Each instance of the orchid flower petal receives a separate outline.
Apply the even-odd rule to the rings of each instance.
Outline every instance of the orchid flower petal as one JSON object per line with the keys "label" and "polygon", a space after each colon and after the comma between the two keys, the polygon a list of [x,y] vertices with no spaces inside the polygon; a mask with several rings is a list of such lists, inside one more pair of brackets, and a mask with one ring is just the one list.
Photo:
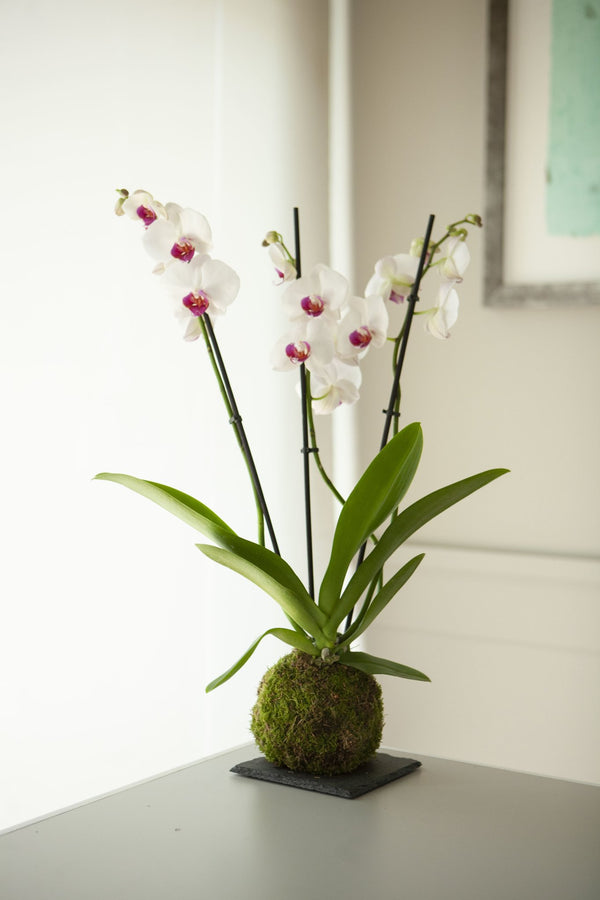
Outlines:
{"label": "orchid flower petal", "polygon": [[280,242],[274,242],[268,246],[268,252],[277,275],[276,283],[281,284],[285,282],[296,280],[296,269],[293,263],[288,259]]}
{"label": "orchid flower petal", "polygon": [[438,339],[447,339],[450,335],[450,329],[455,323],[458,317],[459,299],[453,281],[446,281],[441,284],[439,292],[437,305],[428,312],[425,327],[426,331]]}
{"label": "orchid flower petal", "polygon": [[[212,316],[223,314],[236,297],[239,290],[240,283],[238,274],[225,263],[205,255],[201,256],[196,255],[189,263],[179,263],[169,266],[164,273],[163,281],[174,301],[176,314],[185,321],[188,326],[183,339],[189,339],[190,325],[186,322],[190,316],[196,318],[207,312]],[[200,327],[198,322],[197,327],[193,330],[194,338],[198,336]]]}
{"label": "orchid flower petal", "polygon": [[348,304],[347,311],[338,327],[336,346],[339,358],[348,363],[355,362],[366,354],[370,347],[381,348],[386,340],[389,317],[383,297],[376,295],[365,298],[352,297]]}
{"label": "orchid flower petal", "polygon": [[375,265],[375,270],[365,289],[365,296],[380,296],[386,301],[397,303],[402,302],[409,294],[417,272],[419,260],[409,254],[397,254],[399,255],[383,257]]}
{"label": "orchid flower petal", "polygon": [[221,312],[236,299],[240,286],[240,278],[232,268],[222,261],[209,258],[205,258],[202,268],[202,286],[211,299],[211,303]]}
{"label": "orchid flower petal", "polygon": [[152,224],[160,217],[166,218],[166,210],[149,192],[142,190],[136,190],[129,195],[120,205],[121,213],[133,219],[141,222],[147,228]]}
{"label": "orchid flower petal", "polygon": [[167,267],[175,261],[189,263],[196,254],[205,255],[210,250],[212,237],[209,223],[202,214],[190,209],[184,209],[173,203],[168,203],[165,208],[167,215],[166,219],[157,219],[145,232],[143,242],[145,248],[151,257]]}
{"label": "orchid flower petal", "polygon": [[466,243],[461,237],[451,237],[448,243],[447,254],[440,262],[440,271],[443,279],[453,281],[461,282],[470,262],[470,253]]}
{"label": "orchid flower petal", "polygon": [[329,414],[342,403],[350,405],[358,400],[361,377],[360,369],[356,366],[346,365],[335,358],[331,363],[325,366],[320,366],[312,361],[306,364],[311,373],[311,384],[312,406],[315,413],[320,415]]}

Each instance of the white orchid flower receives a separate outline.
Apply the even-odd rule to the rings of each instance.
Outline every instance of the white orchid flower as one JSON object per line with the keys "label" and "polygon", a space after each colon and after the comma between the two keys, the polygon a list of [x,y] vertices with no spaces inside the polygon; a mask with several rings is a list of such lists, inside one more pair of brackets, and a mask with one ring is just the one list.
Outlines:
{"label": "white orchid flower", "polygon": [[311,374],[311,391],[313,411],[317,414],[329,414],[340,405],[344,403],[351,405],[358,400],[361,381],[361,372],[358,366],[346,364],[335,358],[327,366],[321,366],[314,362],[308,364]]}
{"label": "white orchid flower", "polygon": [[271,261],[275,269],[277,275],[276,284],[282,284],[282,283],[295,280],[297,272],[293,262],[288,257],[284,250],[283,245],[279,242],[274,242],[269,245],[268,250]]}
{"label": "white orchid flower", "polygon": [[271,353],[271,366],[277,371],[289,371],[296,368],[302,363],[313,363],[324,366],[332,361],[335,353],[334,334],[333,328],[326,322],[317,319],[306,322],[301,321],[293,322],[289,330],[278,339]]}
{"label": "white orchid flower", "polygon": [[376,295],[381,297],[386,301],[401,303],[408,295],[416,277],[419,262],[418,258],[409,254],[399,254],[394,256],[387,256],[379,260],[375,265],[374,273],[367,285],[365,292],[366,297]]}
{"label": "white orchid flower", "polygon": [[338,328],[336,345],[338,357],[348,363],[356,363],[358,359],[364,356],[370,347],[379,348],[385,344],[389,320],[388,312],[382,296],[371,296],[366,298],[352,297],[348,304],[348,311],[344,316]]}
{"label": "white orchid flower", "polygon": [[341,307],[346,300],[349,290],[348,283],[345,277],[323,264],[317,264],[312,270],[309,275],[301,277],[288,286],[283,296],[283,303],[286,313],[291,321],[304,321],[321,319],[336,323],[339,319]]}
{"label": "white orchid flower", "polygon": [[181,208],[178,204],[168,203],[165,207],[167,218],[159,218],[146,230],[143,240],[145,248],[151,257],[158,261],[153,271],[157,274],[161,274],[175,261],[189,263],[195,254],[204,255],[210,251],[212,244],[212,236],[210,226],[206,218],[198,212],[189,208]]}
{"label": "white orchid flower", "polygon": [[443,339],[447,339],[450,335],[450,329],[455,323],[458,317],[459,300],[458,295],[454,287],[455,281],[444,281],[440,286],[436,306],[424,313],[427,316],[425,324],[426,331],[436,338]]}
{"label": "white orchid flower", "polygon": [[470,262],[470,253],[464,239],[459,236],[451,237],[448,243],[446,256],[440,260],[440,272],[444,280],[458,282],[462,281],[465,272]]}
{"label": "white orchid flower", "polygon": [[121,199],[118,201],[116,210],[119,215],[126,215],[134,220],[141,221],[146,229],[160,217],[166,219],[167,213],[164,206],[153,198],[149,192],[142,190],[137,190],[123,198],[128,193],[125,191],[121,192]]}
{"label": "white orchid flower", "polygon": [[169,267],[163,277],[164,282],[175,302],[175,314],[186,323],[184,339],[189,341],[196,340],[202,333],[200,317],[206,313],[215,316],[223,314],[239,293],[240,279],[236,272],[225,263],[211,258],[207,255],[195,255],[188,265],[174,265]]}

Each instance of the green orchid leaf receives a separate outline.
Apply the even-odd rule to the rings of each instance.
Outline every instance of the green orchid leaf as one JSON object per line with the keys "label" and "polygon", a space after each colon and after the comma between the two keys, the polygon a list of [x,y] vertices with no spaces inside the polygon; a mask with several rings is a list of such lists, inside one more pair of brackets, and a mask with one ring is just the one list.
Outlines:
{"label": "green orchid leaf", "polygon": [[[354,640],[367,629],[416,570],[426,554],[420,553],[408,562],[393,576],[386,583],[373,599],[360,619],[343,635],[342,642],[345,643]],[[347,616],[352,607],[345,609],[341,607],[338,611],[340,618],[338,624]]]}
{"label": "green orchid leaf", "polygon": [[[289,565],[276,554],[261,545],[241,538],[218,516],[198,500],[178,490],[155,482],[147,481],[123,474],[101,473],[95,479],[112,481],[123,485],[151,500],[217,543],[218,545],[253,561],[292,591],[308,595],[300,579]],[[324,616],[319,617],[324,623]]]}
{"label": "green orchid leaf", "polygon": [[[323,614],[303,587],[301,592],[295,592],[280,581],[267,569],[262,566],[259,553],[253,553],[251,558],[212,545],[198,544],[197,546],[206,556],[240,574],[258,586],[273,598],[280,606],[289,618],[321,643],[325,643],[326,639],[320,627],[323,620]],[[256,549],[266,550],[258,545],[251,546]]]}
{"label": "green orchid leaf", "polygon": [[426,682],[430,681],[429,677],[423,673],[417,670],[386,659],[376,657],[367,653],[350,651],[340,657],[340,662],[353,667],[370,674],[384,674],[414,680]]}
{"label": "green orchid leaf", "polygon": [[229,539],[227,549],[262,571],[299,598],[315,617],[318,624],[324,625],[326,620],[325,616],[311,598],[299,577],[284,559],[267,548],[252,541],[247,540],[237,535],[232,535]]}
{"label": "green orchid leaf", "polygon": [[319,606],[328,616],[332,613],[339,598],[346,573],[354,556],[360,547],[376,529],[399,504],[411,484],[421,456],[423,440],[421,426],[417,423],[413,423],[402,430],[380,451],[368,467],[349,496],[340,513],[334,536],[329,564],[323,579],[319,599]]}
{"label": "green orchid leaf", "polygon": [[[325,618],[308,593],[299,577],[285,560],[264,546],[237,536],[232,533],[229,537],[227,549],[261,570],[296,596],[302,598],[304,603],[314,614],[321,625],[325,624]],[[289,621],[296,630],[303,633],[301,627],[296,620],[288,614]]]}
{"label": "green orchid leaf", "polygon": [[314,646],[308,638],[304,638],[296,632],[283,628],[272,628],[263,633],[260,637],[256,639],[253,643],[238,661],[224,673],[209,683],[205,689],[207,693],[224,683],[240,670],[252,655],[262,639],[268,635],[273,635],[289,645],[312,655],[314,654]]}
{"label": "green orchid leaf", "polygon": [[[354,573],[338,602],[339,609],[350,610],[359,600],[363,592],[381,569],[386,561],[399,546],[426,523],[450,507],[509,471],[505,469],[491,469],[457,482],[435,491],[416,502],[400,513],[392,522],[381,536],[376,546]],[[333,621],[341,622],[336,608],[326,631],[333,631]]]}
{"label": "green orchid leaf", "polygon": [[226,523],[211,510],[199,501],[188,495],[171,487],[150,481],[146,481],[129,475],[112,473],[99,473],[94,479],[114,482],[122,485],[152,501],[194,528],[207,537],[213,540],[221,546],[230,547],[230,538],[236,534]]}

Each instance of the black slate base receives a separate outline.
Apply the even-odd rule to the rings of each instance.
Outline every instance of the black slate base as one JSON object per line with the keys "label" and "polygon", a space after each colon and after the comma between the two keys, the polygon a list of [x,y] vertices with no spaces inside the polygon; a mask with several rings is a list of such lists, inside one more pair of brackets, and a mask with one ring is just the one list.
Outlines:
{"label": "black slate base", "polygon": [[353,799],[408,774],[421,766],[419,761],[407,758],[394,757],[384,753],[377,753],[372,759],[349,774],[333,776],[318,776],[294,772],[286,768],[280,768],[267,761],[263,756],[236,765],[229,771],[243,776],[336,796],[349,799]]}

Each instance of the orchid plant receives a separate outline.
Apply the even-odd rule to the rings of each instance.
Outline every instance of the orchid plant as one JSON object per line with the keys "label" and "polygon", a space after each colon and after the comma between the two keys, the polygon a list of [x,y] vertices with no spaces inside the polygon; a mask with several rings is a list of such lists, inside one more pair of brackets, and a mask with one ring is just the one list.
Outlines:
{"label": "orchid plant", "polygon": [[[425,523],[508,470],[495,468],[450,484],[401,509],[400,505],[416,473],[424,441],[418,422],[399,429],[400,377],[413,315],[424,315],[426,332],[445,340],[458,316],[458,288],[471,258],[465,241],[469,226],[481,226],[480,217],[471,215],[451,224],[436,243],[431,238],[433,216],[429,221],[425,237],[414,241],[409,252],[379,259],[362,297],[352,296],[346,277],[319,262],[305,277],[301,271],[298,215],[295,209],[295,246],[292,254],[280,233],[269,231],[264,241],[279,284],[283,285],[282,305],[288,325],[270,354],[275,371],[300,371],[308,568],[307,585],[282,557],[212,321],[224,313],[237,295],[241,282],[231,266],[210,256],[212,233],[204,215],[173,203],[160,204],[146,191],[119,190],[116,214],[129,216],[141,225],[143,245],[155,262],[154,269],[173,301],[175,313],[184,320],[184,339],[204,341],[227,412],[248,469],[258,513],[258,541],[243,538],[202,502],[172,487],[122,474],[102,473],[95,478],[117,482],[146,497],[195,528],[213,543],[196,545],[204,555],[255,583],[274,599],[287,617],[290,627],[272,627],[258,637],[238,661],[206,687],[207,692],[227,681],[245,664],[263,638],[270,635],[328,665],[337,661],[365,672],[428,681],[427,675],[413,668],[351,648],[417,569],[425,554],[418,553],[386,580],[383,568],[395,551]],[[380,450],[346,499],[341,495],[326,472],[318,452],[313,414],[331,414],[340,404],[357,402],[361,380],[360,362],[368,352],[384,347],[392,343],[392,388]],[[312,566],[309,457],[341,505],[328,564],[319,589],[315,590]],[[441,275],[436,302],[427,310],[415,310],[421,278],[435,267]],[[407,311],[396,334],[389,334],[394,309],[403,305]],[[265,525],[273,548],[265,547]]]}

